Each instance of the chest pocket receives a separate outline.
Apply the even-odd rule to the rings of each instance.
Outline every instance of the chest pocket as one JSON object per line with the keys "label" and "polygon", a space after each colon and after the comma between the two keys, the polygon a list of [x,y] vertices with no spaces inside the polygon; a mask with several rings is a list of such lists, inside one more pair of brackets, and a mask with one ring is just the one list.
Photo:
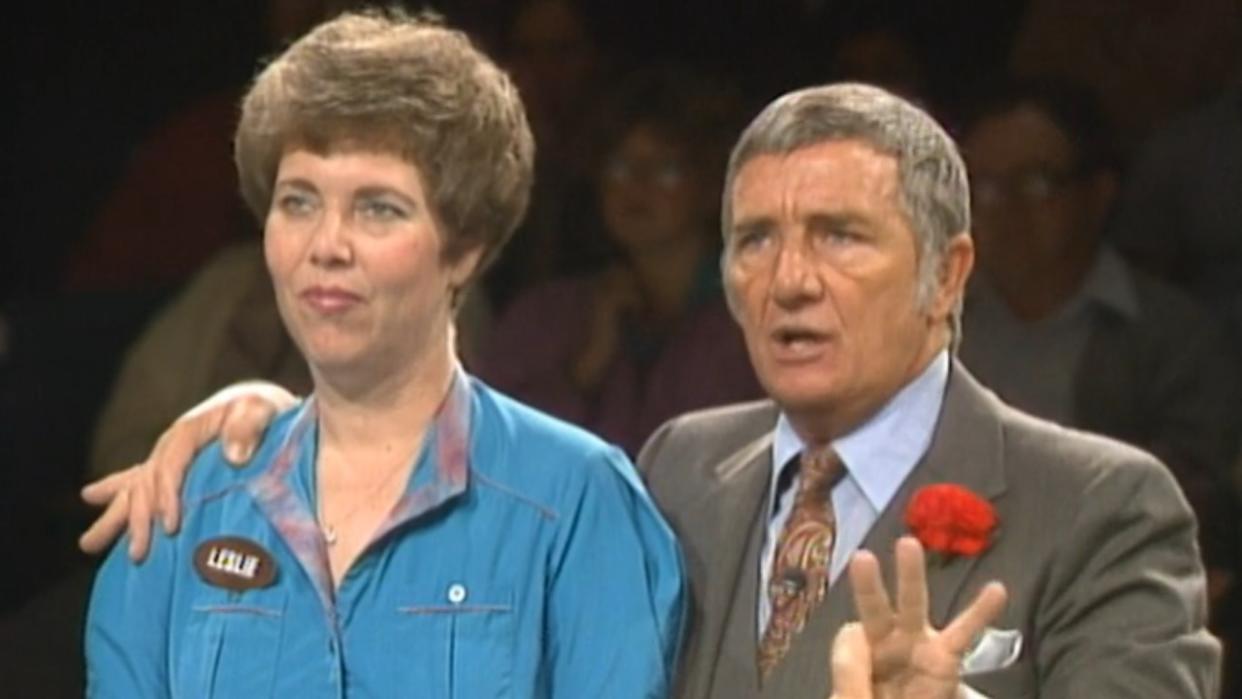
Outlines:
{"label": "chest pocket", "polygon": [[[479,587],[461,581],[444,585],[443,589],[395,609],[403,653],[411,653],[399,662],[428,671],[409,686],[423,688],[419,696],[450,697],[454,699],[498,699],[515,696],[513,685],[516,615],[512,590],[506,587]],[[433,688],[428,686],[428,678],[432,678]]]}
{"label": "chest pocket", "polygon": [[998,670],[967,675],[963,679],[964,683],[988,697],[1003,697],[1017,699],[1025,699],[1037,696],[1037,684],[1033,664],[1024,656],[1008,667]]}
{"label": "chest pocket", "polygon": [[223,590],[212,590],[196,598],[191,606],[184,632],[178,642],[182,646],[173,661],[180,695],[199,697],[271,697],[285,626],[285,593],[276,589],[260,595],[231,593]]}

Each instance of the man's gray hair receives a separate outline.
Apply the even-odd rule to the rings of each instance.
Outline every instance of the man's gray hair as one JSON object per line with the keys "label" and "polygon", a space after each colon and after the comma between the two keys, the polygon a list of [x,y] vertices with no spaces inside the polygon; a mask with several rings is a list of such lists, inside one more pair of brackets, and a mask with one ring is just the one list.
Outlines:
{"label": "man's gray hair", "polygon": [[[722,207],[722,222],[726,254],[732,225],[732,193],[738,171],[754,157],[767,154],[786,155],[803,148],[827,141],[859,140],[880,153],[896,158],[898,169],[900,207],[918,242],[918,302],[929,304],[937,286],[937,274],[948,243],[955,236],[970,231],[970,204],[967,171],[954,141],[935,120],[922,109],[880,88],[856,83],[839,83],[803,89],[786,94],[767,106],[744,131],[733,150],[727,168]],[[951,318],[954,339],[960,338],[960,301]]]}

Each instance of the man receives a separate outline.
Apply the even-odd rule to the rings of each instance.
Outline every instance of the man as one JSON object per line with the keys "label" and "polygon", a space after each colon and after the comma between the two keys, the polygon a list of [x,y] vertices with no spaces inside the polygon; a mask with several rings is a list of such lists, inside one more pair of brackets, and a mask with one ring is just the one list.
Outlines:
{"label": "man", "polygon": [[1191,480],[1214,477],[1226,484],[1238,449],[1237,383],[1217,328],[1202,310],[1179,291],[1131,267],[1101,238],[1117,187],[1107,142],[1108,136],[1091,94],[1068,85],[1045,82],[1001,84],[980,96],[964,123],[963,145],[972,180],[973,232],[981,271],[971,281],[966,301],[961,359],[972,372],[1011,405],[1059,423],[1105,434],[1149,450],[1168,464],[1187,486]]}
{"label": "man", "polygon": [[[1209,697],[1213,693],[1220,648],[1204,629],[1204,580],[1195,548],[1193,517],[1167,471],[1153,457],[1116,443],[1055,427],[1006,408],[950,357],[961,296],[973,262],[965,168],[950,138],[926,113],[879,89],[847,84],[794,91],[768,106],[742,134],[725,176],[723,268],[727,292],[759,378],[772,400],[689,414],[660,428],[639,457],[652,492],[681,539],[692,581],[694,617],[679,679],[679,695],[688,699],[766,697],[821,699],[831,693],[829,647],[857,605],[862,627],[845,627],[835,656],[842,697],[880,696]],[[89,548],[108,538],[127,516],[138,525],[131,548],[146,547],[146,519],[157,491],[167,520],[174,519],[179,468],[150,468],[97,485],[86,494],[98,502],[120,488],[124,493],[82,541]],[[943,531],[919,531],[931,545],[995,511],[999,526],[983,526],[977,547],[936,553],[925,572],[921,547],[902,533],[939,491],[932,484],[955,484],[949,504],[964,509]],[[165,464],[184,460],[198,443],[219,432],[227,413],[270,412],[260,401],[209,404],[164,437],[154,459]],[[873,554],[850,555],[864,548],[885,558],[897,548],[897,606],[891,609]],[[976,633],[998,610],[1003,595],[990,579],[1003,581],[1011,602],[992,630]],[[871,687],[859,688],[852,660],[869,668]]]}

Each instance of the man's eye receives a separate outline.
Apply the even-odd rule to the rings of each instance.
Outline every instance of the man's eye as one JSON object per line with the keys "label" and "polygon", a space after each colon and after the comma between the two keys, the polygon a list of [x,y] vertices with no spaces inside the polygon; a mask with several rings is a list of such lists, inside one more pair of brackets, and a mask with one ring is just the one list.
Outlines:
{"label": "man's eye", "polygon": [[770,235],[767,231],[757,230],[738,232],[734,237],[735,242],[734,245],[737,250],[752,250],[761,247],[770,239]]}
{"label": "man's eye", "polygon": [[859,241],[859,236],[855,233],[851,231],[843,229],[831,229],[825,232],[824,237],[829,243],[836,245],[853,243]]}
{"label": "man's eye", "polygon": [[634,174],[633,169],[629,163],[620,159],[614,158],[607,163],[604,170],[606,177],[617,182],[628,182],[634,178]]}
{"label": "man's eye", "polygon": [[666,189],[673,189],[681,185],[685,178],[685,174],[682,167],[676,163],[666,163],[655,169],[654,174],[654,180],[657,185]]}
{"label": "man's eye", "polygon": [[1017,188],[1023,198],[1033,201],[1038,201],[1050,198],[1057,186],[1054,178],[1045,173],[1033,172],[1025,175],[1018,180]]}

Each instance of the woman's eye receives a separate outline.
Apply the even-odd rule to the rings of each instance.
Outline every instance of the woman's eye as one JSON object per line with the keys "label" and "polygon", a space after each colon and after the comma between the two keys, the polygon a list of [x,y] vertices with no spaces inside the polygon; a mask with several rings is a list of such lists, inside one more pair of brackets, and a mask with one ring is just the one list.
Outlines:
{"label": "woman's eye", "polygon": [[280,196],[277,201],[277,205],[280,210],[287,215],[296,216],[305,215],[311,212],[314,207],[314,203],[311,197],[297,193],[287,193]]}
{"label": "woman's eye", "polygon": [[382,221],[399,220],[407,218],[407,214],[403,208],[388,202],[380,200],[368,200],[361,203],[361,211],[364,216],[369,219]]}

